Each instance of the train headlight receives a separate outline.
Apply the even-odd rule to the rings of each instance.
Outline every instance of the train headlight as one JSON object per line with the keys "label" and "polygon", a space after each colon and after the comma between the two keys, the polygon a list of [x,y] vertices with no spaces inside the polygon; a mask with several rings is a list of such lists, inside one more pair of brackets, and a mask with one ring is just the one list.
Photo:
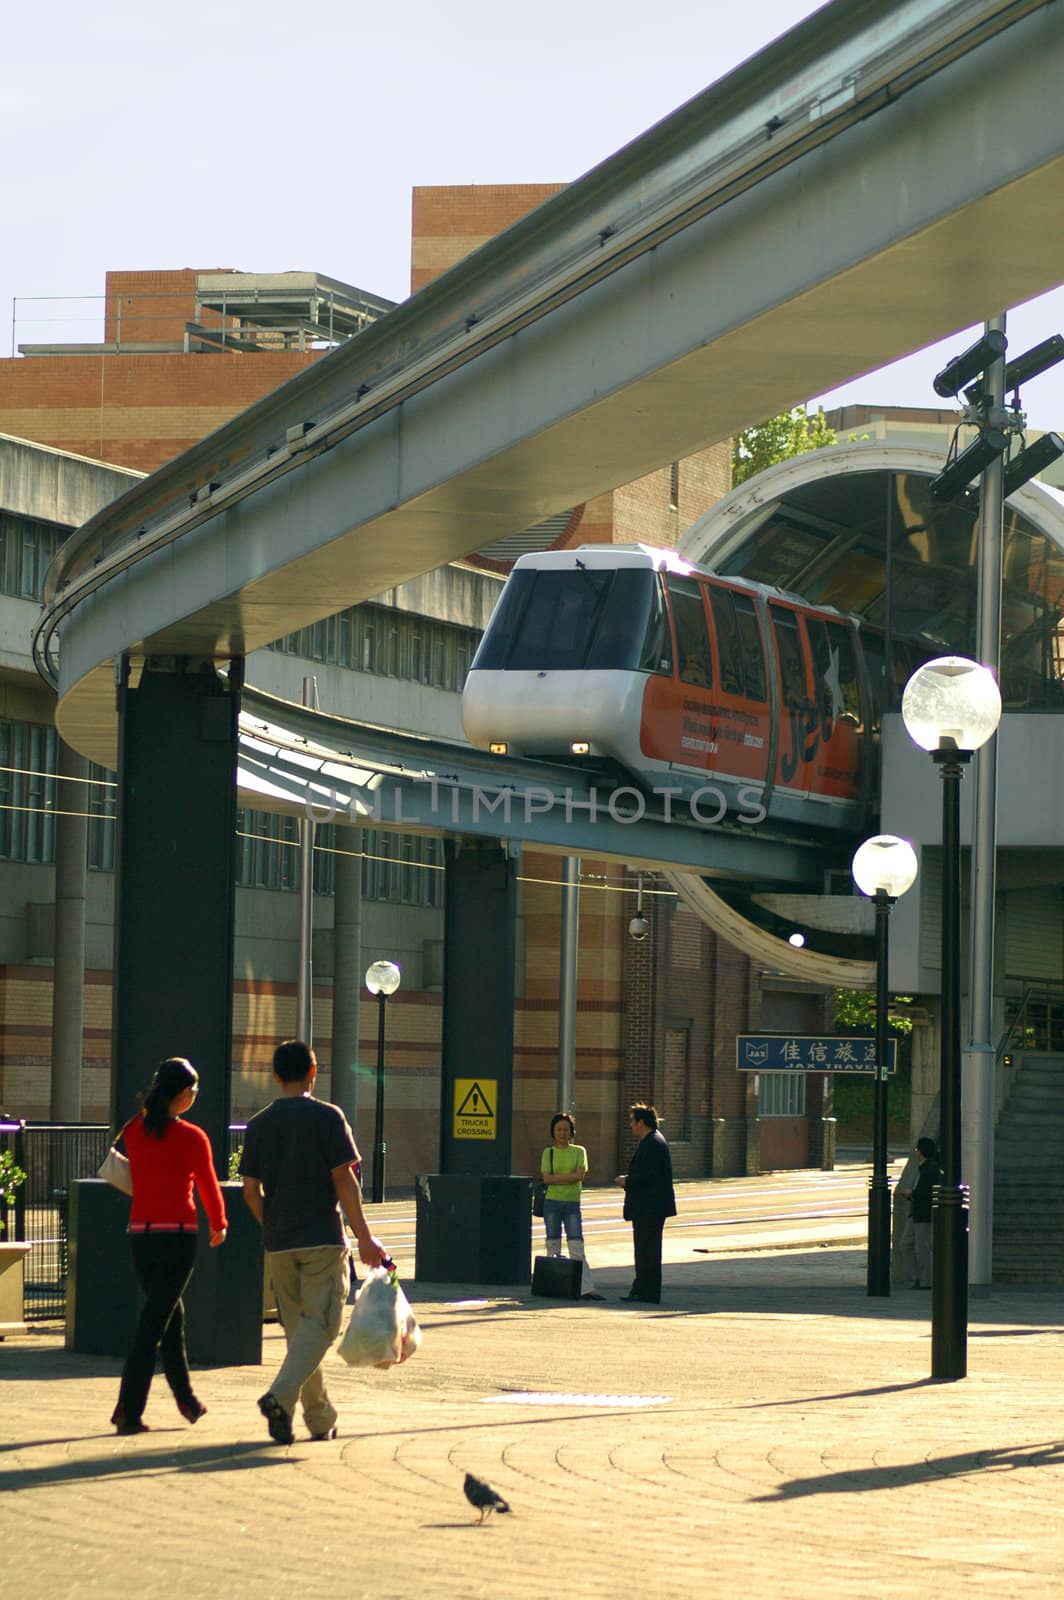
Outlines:
{"label": "train headlight", "polygon": [[496,755],[506,755],[508,752],[508,743],[504,741],[494,741],[489,743],[489,753]]}
{"label": "train headlight", "polygon": [[589,755],[590,750],[590,742],[583,740],[577,740],[570,743],[570,754],[577,756]]}

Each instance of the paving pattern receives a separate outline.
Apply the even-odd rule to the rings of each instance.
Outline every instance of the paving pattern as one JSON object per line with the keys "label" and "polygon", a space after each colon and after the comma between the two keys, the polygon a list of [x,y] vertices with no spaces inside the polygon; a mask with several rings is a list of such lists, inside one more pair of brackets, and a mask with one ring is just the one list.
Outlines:
{"label": "paving pattern", "polygon": [[[808,1600],[946,1592],[1058,1598],[1064,1591],[1064,1320],[1059,1295],[1008,1290],[972,1302],[968,1379],[951,1385],[930,1383],[929,1296],[906,1292],[875,1302],[864,1295],[859,1251],[821,1248],[666,1267],[666,1301],[658,1308],[556,1303],[471,1287],[411,1289],[426,1338],[415,1360],[389,1373],[351,1371],[336,1359],[329,1379],[342,1416],[340,1439],[272,1446],[254,1404],[280,1356],[280,1334],[267,1327],[263,1366],[205,1370],[196,1381],[210,1412],[194,1429],[180,1421],[159,1379],[148,1410],[149,1434],[118,1440],[107,1426],[118,1363],[67,1354],[57,1332],[31,1334],[0,1345],[0,1595],[79,1600],[98,1595],[370,1600],[520,1596],[745,1596]],[[461,1491],[466,1470],[488,1480],[513,1508],[479,1526]],[[608,1265],[597,1276],[612,1297],[627,1285],[625,1273]]]}

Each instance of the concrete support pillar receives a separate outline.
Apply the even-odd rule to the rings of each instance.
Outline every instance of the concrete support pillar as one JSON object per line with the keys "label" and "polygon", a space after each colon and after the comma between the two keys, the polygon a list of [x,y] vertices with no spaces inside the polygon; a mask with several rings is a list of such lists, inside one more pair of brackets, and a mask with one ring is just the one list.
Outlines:
{"label": "concrete support pillar", "polygon": [[515,983],[515,943],[517,900],[516,863],[498,844],[464,839],[446,846],[445,942],[441,1095],[441,1173],[509,1175],[512,1152],[513,1054]]}
{"label": "concrete support pillar", "polygon": [[54,1121],[77,1122],[82,1116],[82,1064],[83,1042],[87,813],[89,763],[59,739],[57,763],[58,795],[55,844],[54,944],[50,1115]]}
{"label": "concrete support pillar", "polygon": [[127,1119],[159,1060],[176,1055],[188,1057],[200,1072],[200,1092],[191,1116],[209,1134],[220,1171],[226,1172],[230,1099],[235,858],[237,723],[242,662],[233,661],[228,681],[212,665],[180,658],[150,658],[133,688],[126,665],[119,688],[119,777],[113,1023],[112,1116]]}
{"label": "concrete support pillar", "polygon": [[337,852],[335,859],[333,1017],[331,1057],[331,1098],[344,1112],[357,1134],[359,1067],[360,1000],[362,981],[362,832],[360,828],[336,826]]}

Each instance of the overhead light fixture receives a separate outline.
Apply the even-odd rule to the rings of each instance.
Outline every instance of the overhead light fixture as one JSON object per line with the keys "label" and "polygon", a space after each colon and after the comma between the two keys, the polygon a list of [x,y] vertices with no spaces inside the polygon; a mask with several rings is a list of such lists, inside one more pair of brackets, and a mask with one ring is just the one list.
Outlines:
{"label": "overhead light fixture", "polygon": [[1050,432],[1043,435],[1031,445],[1021,451],[1007,463],[1004,474],[1003,493],[1007,497],[1029,480],[1041,472],[1064,454],[1064,441],[1058,433]]}
{"label": "overhead light fixture", "polygon": [[942,472],[930,481],[930,493],[936,500],[949,501],[956,499],[963,489],[997,457],[1003,455],[1008,446],[1008,436],[997,428],[984,428],[973,442],[946,464]]}
{"label": "overhead light fixture", "polygon": [[973,345],[950,361],[933,379],[933,389],[941,398],[953,398],[965,385],[978,376],[1003,355],[1008,344],[1004,333],[998,330],[989,330]]}
{"label": "overhead light fixture", "polygon": [[494,741],[489,743],[489,753],[496,755],[506,755],[508,752],[508,743],[504,741]]}
{"label": "overhead light fixture", "polygon": [[789,945],[795,948],[803,948],[806,943],[806,937],[804,933],[799,930],[796,930],[789,935],[788,940]]}
{"label": "overhead light fixture", "polygon": [[570,754],[578,756],[587,755],[590,751],[590,744],[588,741],[578,740],[570,743]]}

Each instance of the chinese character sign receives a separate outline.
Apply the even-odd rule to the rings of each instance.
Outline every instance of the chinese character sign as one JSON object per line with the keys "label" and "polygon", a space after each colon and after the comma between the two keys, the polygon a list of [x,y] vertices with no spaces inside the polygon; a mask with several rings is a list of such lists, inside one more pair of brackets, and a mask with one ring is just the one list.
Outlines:
{"label": "chinese character sign", "polygon": [[[761,1072],[781,1071],[859,1073],[874,1075],[876,1070],[876,1048],[874,1039],[863,1037],[771,1035],[739,1035],[736,1042],[738,1070]],[[895,1074],[897,1067],[897,1040],[888,1041],[887,1075]]]}

